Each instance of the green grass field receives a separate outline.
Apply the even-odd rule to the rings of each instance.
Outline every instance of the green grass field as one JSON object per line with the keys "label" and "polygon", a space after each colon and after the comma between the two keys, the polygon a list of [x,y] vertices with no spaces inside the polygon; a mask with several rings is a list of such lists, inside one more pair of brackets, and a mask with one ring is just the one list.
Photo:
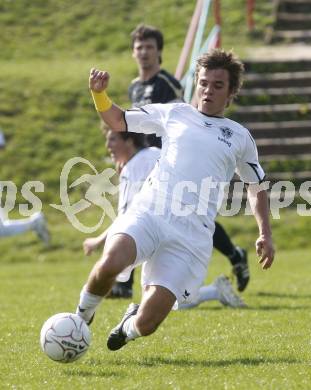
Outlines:
{"label": "green grass field", "polygon": [[[165,45],[163,55],[163,67],[171,72],[175,70],[195,4],[195,0],[149,0],[147,7],[143,0],[112,1],[108,0],[47,0],[17,1],[0,1],[0,53],[0,125],[7,139],[7,148],[0,154],[1,180],[14,180],[19,189],[26,180],[40,180],[45,183],[46,191],[39,195],[44,202],[55,202],[55,195],[58,190],[58,180],[61,169],[68,159],[75,156],[81,156],[91,160],[100,170],[105,167],[102,158],[106,151],[98,128],[99,122],[94,110],[88,89],[88,75],[91,67],[106,68],[111,74],[109,94],[118,104],[129,107],[127,89],[130,82],[137,74],[136,64],[131,56],[130,33],[138,23],[153,24],[162,29],[165,36]],[[261,45],[265,26],[271,21],[271,5],[264,0],[257,0],[255,14],[257,37],[248,35],[245,12],[245,0],[222,0],[223,29],[222,34],[223,48],[233,49],[242,56],[246,47]],[[213,13],[211,8],[205,39],[213,24]]]}
{"label": "green grass field", "polygon": [[[273,221],[276,245],[279,249],[274,266],[268,271],[262,271],[257,264],[253,244],[257,234],[252,217],[221,218],[236,242],[246,246],[250,253],[251,282],[243,296],[249,307],[239,310],[224,308],[217,302],[209,302],[189,311],[171,313],[169,317],[154,335],[134,342],[117,352],[111,352],[106,349],[106,338],[110,329],[118,322],[130,300],[106,300],[100,308],[92,327],[93,339],[91,347],[86,356],[77,362],[65,365],[50,361],[41,351],[39,345],[39,332],[44,321],[55,313],[75,310],[80,290],[97,256],[86,259],[82,253],[81,242],[86,236],[73,229],[70,224],[56,212],[48,214],[53,237],[52,248],[44,249],[32,232],[20,237],[1,239],[2,249],[0,275],[1,316],[0,327],[1,348],[0,353],[0,389],[19,389],[146,389],[310,389],[310,327],[311,313],[310,309],[311,287],[309,278],[310,260],[310,249],[307,245],[311,233],[305,228],[306,218],[296,216],[294,212],[283,213],[280,220]],[[221,255],[214,253],[207,282],[211,281],[221,273],[230,274],[229,264]],[[287,220],[296,234],[291,240],[282,238]],[[140,294],[137,274],[134,301],[139,302]],[[296,239],[304,229],[306,238],[304,242]]]}
{"label": "green grass field", "polygon": [[[158,25],[166,36],[163,67],[174,72],[195,2],[187,0],[133,0],[121,1],[101,0],[16,0],[0,2],[0,125],[7,137],[7,148],[0,154],[1,180],[12,180],[18,187],[18,201],[25,203],[20,194],[21,185],[29,180],[42,180],[46,188],[40,195],[52,234],[52,246],[45,250],[33,233],[0,240],[0,389],[50,390],[77,389],[151,389],[213,390],[232,389],[310,389],[311,370],[310,319],[310,245],[311,228],[308,217],[298,217],[294,210],[283,212],[281,219],[272,221],[277,254],[274,267],[264,273],[257,264],[253,245],[257,232],[251,217],[221,218],[236,243],[249,249],[252,281],[243,296],[250,308],[243,310],[224,309],[218,302],[206,303],[190,311],[172,313],[157,333],[146,339],[140,339],[114,354],[105,348],[107,333],[119,320],[129,301],[104,301],[92,326],[93,340],[90,350],[82,360],[73,364],[63,365],[50,361],[39,349],[39,334],[43,322],[54,313],[75,310],[80,290],[97,256],[85,259],[80,245],[86,236],[73,228],[60,212],[49,207],[47,203],[59,203],[59,175],[64,164],[70,157],[79,156],[89,159],[100,172],[106,165],[104,143],[98,129],[99,122],[92,105],[87,86],[88,71],[91,66],[106,67],[112,76],[109,93],[118,103],[128,106],[127,85],[136,75],[136,68],[130,52],[129,33],[140,22]],[[246,49],[261,45],[265,27],[271,22],[272,1],[256,0],[256,35],[247,34],[244,0],[222,0],[222,42],[225,49],[233,48],[243,58]],[[230,267],[224,258],[215,252],[207,283],[222,273],[230,274]],[[92,208],[84,217],[86,221],[97,222],[96,210]],[[140,294],[137,274],[134,300],[139,302]],[[85,188],[79,187],[72,195],[80,198]],[[20,217],[16,206],[10,217]]]}

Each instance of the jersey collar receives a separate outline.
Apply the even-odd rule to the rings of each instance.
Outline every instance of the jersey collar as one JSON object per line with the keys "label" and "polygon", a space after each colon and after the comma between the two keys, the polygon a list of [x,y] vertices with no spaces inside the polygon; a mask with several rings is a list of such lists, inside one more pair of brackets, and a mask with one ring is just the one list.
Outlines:
{"label": "jersey collar", "polygon": [[214,115],[209,115],[202,112],[198,110],[198,112],[205,116],[213,118],[221,119],[225,119],[225,117],[218,116]]}

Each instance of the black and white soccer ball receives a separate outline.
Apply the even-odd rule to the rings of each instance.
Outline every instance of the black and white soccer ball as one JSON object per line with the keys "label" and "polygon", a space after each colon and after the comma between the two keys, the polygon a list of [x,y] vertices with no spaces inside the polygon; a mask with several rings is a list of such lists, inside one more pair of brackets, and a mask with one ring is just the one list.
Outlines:
{"label": "black and white soccer ball", "polygon": [[88,349],[91,341],[91,333],[85,321],[81,317],[76,314],[70,313],[59,313],[49,318],[43,325],[40,335],[40,340],[41,348],[49,358],[55,361],[63,363],[70,363],[82,357]]}

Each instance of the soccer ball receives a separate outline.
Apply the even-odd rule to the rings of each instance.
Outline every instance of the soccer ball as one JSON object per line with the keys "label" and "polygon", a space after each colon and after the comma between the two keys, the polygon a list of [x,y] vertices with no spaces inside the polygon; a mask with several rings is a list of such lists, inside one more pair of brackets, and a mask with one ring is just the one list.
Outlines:
{"label": "soccer ball", "polygon": [[50,359],[58,362],[65,363],[73,362],[81,357],[85,354],[89,347],[91,339],[91,333],[85,321],[81,317],[76,314],[70,313],[59,313],[49,318],[43,325],[40,335],[40,343],[42,349]]}

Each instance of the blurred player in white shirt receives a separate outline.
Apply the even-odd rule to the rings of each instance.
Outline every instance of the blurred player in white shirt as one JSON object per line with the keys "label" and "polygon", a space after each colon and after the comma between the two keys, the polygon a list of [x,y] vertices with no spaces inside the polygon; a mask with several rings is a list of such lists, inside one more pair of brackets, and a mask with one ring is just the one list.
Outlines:
{"label": "blurred player in white shirt", "polygon": [[[106,139],[106,146],[109,153],[119,172],[119,186],[118,209],[118,215],[124,214],[131,204],[135,195],[139,192],[145,180],[152,170],[160,156],[160,150],[155,147],[147,147],[145,140],[145,136],[141,134],[127,132],[125,133],[118,133],[103,129]],[[83,243],[84,253],[89,256],[95,249],[104,247],[109,228],[99,236],[86,239]],[[133,272],[128,279],[125,283],[115,283],[112,289],[113,293],[112,297],[132,298]]]}
{"label": "blurred player in white shirt", "polygon": [[[50,237],[49,233],[47,229],[46,222],[44,216],[42,212],[38,212],[27,218],[19,219],[8,219],[1,206],[0,208],[0,237],[15,236],[24,233],[28,231],[34,231],[37,235],[44,243],[46,245],[48,245],[50,241]],[[0,129],[0,149],[5,148],[5,138],[3,133]],[[2,194],[2,187],[0,182],[0,189]]]}
{"label": "blurred player in white shirt", "polygon": [[144,270],[144,293],[140,305],[131,304],[120,323],[111,331],[106,344],[110,350],[121,349],[128,341],[153,333],[170,312],[176,300],[181,304],[191,303],[205,278],[213,245],[212,239],[220,192],[220,183],[230,181],[235,171],[239,174],[242,180],[248,183],[248,196],[259,230],[256,248],[263,269],[269,269],[273,262],[274,252],[269,217],[267,194],[257,185],[264,180],[264,173],[258,161],[256,145],[247,129],[237,123],[224,117],[224,111],[240,88],[243,66],[235,56],[222,50],[214,50],[198,58],[196,70],[195,92],[198,105],[197,109],[185,103],[163,104],[150,104],[134,110],[124,111],[111,102],[105,91],[108,85],[109,76],[108,72],[92,69],[89,82],[97,111],[110,128],[116,131],[128,131],[154,133],[162,137],[162,147],[160,160],[150,179],[144,185],[125,214],[117,218],[109,230],[103,255],[95,265],[81,294],[77,313],[89,323],[102,299],[109,291],[117,276],[127,268],[135,267],[146,259]]}

